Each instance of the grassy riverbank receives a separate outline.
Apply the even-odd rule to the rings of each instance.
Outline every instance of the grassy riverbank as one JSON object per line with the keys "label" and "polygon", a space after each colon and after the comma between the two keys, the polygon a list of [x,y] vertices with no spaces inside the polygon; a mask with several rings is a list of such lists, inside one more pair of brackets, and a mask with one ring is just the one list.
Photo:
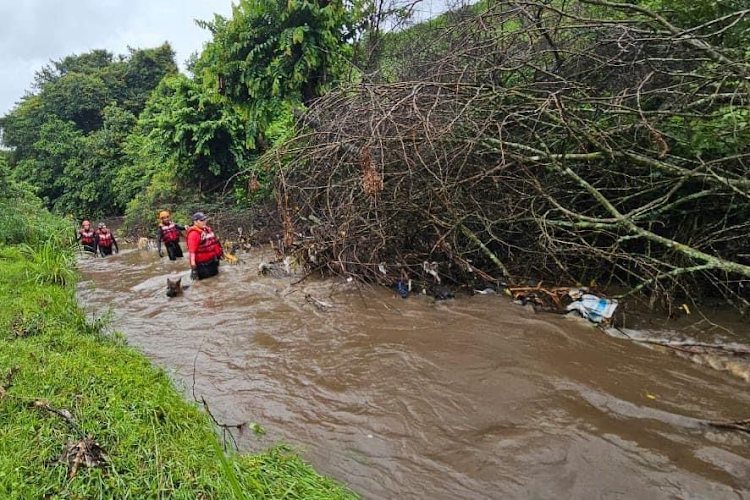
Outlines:
{"label": "grassy riverbank", "polygon": [[[280,447],[256,456],[224,455],[219,448],[208,416],[182,398],[163,371],[154,368],[143,355],[102,333],[103,325],[89,322],[78,308],[64,248],[59,255],[45,253],[57,244],[46,250],[43,244],[30,247],[0,246],[0,391],[0,498],[115,498],[226,499],[239,498],[334,499],[355,497],[330,479],[320,476],[294,454]],[[99,462],[99,450],[92,442],[96,442],[106,456],[98,466],[90,467],[75,462],[88,459],[92,464]],[[75,446],[88,436],[89,453]]]}

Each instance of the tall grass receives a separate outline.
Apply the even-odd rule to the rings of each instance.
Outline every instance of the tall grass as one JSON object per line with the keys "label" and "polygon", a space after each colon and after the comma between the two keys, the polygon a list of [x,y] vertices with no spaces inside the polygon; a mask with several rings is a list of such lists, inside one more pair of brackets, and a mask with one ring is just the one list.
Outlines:
{"label": "tall grass", "polygon": [[[41,201],[28,191],[19,188],[11,190],[5,197],[0,197],[0,244],[9,245],[25,244],[36,246],[47,241],[50,237],[54,238],[56,243],[65,241],[70,242],[74,234],[71,226],[71,222],[62,218],[55,216],[43,207]],[[67,238],[62,237],[67,234]]]}
{"label": "tall grass", "polygon": [[221,467],[230,485],[235,500],[248,500],[248,498],[243,491],[242,487],[235,471],[232,465],[227,458],[217,439],[216,435],[212,434],[209,439],[219,459]]}
{"label": "tall grass", "polygon": [[28,278],[39,284],[51,284],[63,286],[75,283],[76,279],[74,247],[54,234],[36,245],[22,244],[20,248],[28,261],[26,272]]}
{"label": "tall grass", "polygon": [[74,232],[71,222],[55,216],[43,207],[42,203],[27,186],[13,182],[6,174],[0,176],[3,188],[0,194],[0,245],[17,245],[27,260],[26,277],[36,284],[50,284],[63,286],[75,283],[73,238]]}

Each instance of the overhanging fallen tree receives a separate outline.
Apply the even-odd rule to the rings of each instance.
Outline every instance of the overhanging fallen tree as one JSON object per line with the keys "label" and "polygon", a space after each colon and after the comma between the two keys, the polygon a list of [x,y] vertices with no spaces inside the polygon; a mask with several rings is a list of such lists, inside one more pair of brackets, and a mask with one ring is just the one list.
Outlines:
{"label": "overhanging fallen tree", "polygon": [[404,279],[433,280],[427,267],[453,285],[495,280],[543,279],[554,282],[596,282],[621,287],[623,295],[639,293],[669,302],[676,295],[719,295],[741,310],[750,308],[750,67],[711,43],[750,13],[743,10],[702,27],[683,29],[640,7],[594,0],[568,2],[564,10],[540,1],[505,1],[460,17],[425,38],[423,51],[389,69],[409,81],[365,84],[326,95],[307,112],[303,131],[279,149],[272,158],[283,171],[280,204],[289,235],[297,234],[311,257],[334,272],[388,285]]}

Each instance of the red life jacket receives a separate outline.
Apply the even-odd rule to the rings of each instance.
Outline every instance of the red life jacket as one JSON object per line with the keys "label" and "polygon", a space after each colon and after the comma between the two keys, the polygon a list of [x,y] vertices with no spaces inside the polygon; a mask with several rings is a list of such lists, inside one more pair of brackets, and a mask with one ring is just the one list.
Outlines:
{"label": "red life jacket", "polygon": [[188,229],[188,234],[193,231],[201,232],[201,237],[199,245],[195,252],[195,262],[198,264],[206,263],[211,261],[215,258],[219,258],[223,253],[219,242],[212,229],[208,226],[202,231],[194,225]]}
{"label": "red life jacket", "polygon": [[95,240],[95,234],[93,230],[91,230],[87,232],[83,230],[79,231],[81,237],[80,240],[82,245],[93,245]]}
{"label": "red life jacket", "polygon": [[111,232],[107,231],[106,233],[98,232],[98,246],[107,248],[112,246],[113,242],[113,236]]}
{"label": "red life jacket", "polygon": [[175,241],[179,241],[180,235],[175,223],[173,222],[168,225],[161,224],[160,226],[162,233],[162,240],[165,244],[170,243]]}

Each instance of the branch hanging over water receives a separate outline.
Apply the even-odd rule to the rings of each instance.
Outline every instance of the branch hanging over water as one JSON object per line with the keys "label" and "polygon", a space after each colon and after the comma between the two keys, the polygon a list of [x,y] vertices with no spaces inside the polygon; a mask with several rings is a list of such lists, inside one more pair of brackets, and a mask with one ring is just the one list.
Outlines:
{"label": "branch hanging over water", "polygon": [[[435,272],[448,284],[479,286],[488,279],[522,277],[555,285],[595,281],[619,287],[623,294],[661,299],[667,309],[675,301],[717,294],[739,310],[750,309],[750,263],[740,256],[750,254],[750,134],[748,64],[742,52],[722,48],[723,39],[750,11],[744,10],[706,23],[709,28],[677,26],[645,8],[600,0],[574,0],[563,7],[528,0],[492,3],[447,19],[447,24],[404,46],[404,57],[394,54],[389,83],[373,80],[323,96],[300,117],[305,131],[281,145],[274,156],[261,159],[268,168],[280,168],[279,205],[302,250],[310,250],[321,270],[395,287],[400,282],[430,282]],[[428,274],[422,263],[432,263]]]}

